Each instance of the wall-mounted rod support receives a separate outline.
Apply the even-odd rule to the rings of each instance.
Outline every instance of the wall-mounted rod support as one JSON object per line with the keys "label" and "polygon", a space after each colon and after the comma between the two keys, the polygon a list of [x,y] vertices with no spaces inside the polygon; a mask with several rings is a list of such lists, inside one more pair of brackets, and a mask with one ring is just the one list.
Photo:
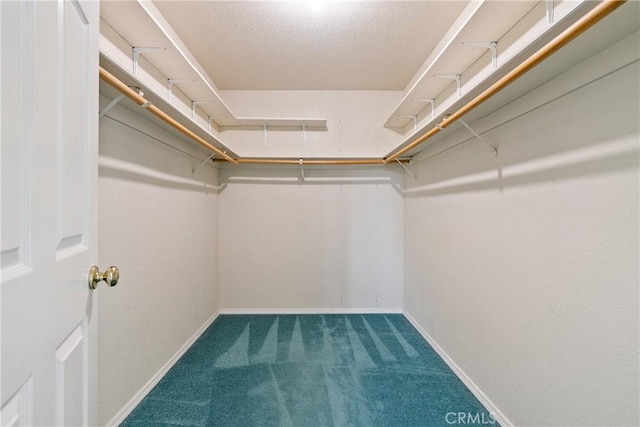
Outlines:
{"label": "wall-mounted rod support", "polygon": [[435,98],[414,98],[413,101],[420,102],[426,102],[430,104],[431,105],[431,109],[432,115],[431,113],[432,118],[435,118]]}
{"label": "wall-mounted rod support", "polygon": [[497,59],[497,42],[493,41],[494,42],[464,42],[461,44],[476,47],[482,47],[490,50],[492,61],[492,66],[494,70],[498,68]]}
{"label": "wall-mounted rod support", "polygon": [[108,104],[99,114],[99,118],[101,118],[109,111],[113,108],[122,100],[125,95],[121,93]]}
{"label": "wall-mounted rod support", "polygon": [[415,174],[410,171],[410,169],[403,164],[403,162],[398,159],[395,159],[398,164],[411,176],[415,179],[417,179],[417,171]]}
{"label": "wall-mounted rod support", "polygon": [[489,147],[491,148],[497,158],[498,152],[496,148],[484,139],[475,131],[463,120],[459,119],[460,123],[465,127],[478,139],[484,143]]}
{"label": "wall-mounted rod support", "polygon": [[302,125],[302,130],[303,144],[307,143],[306,142],[306,135],[307,131],[306,126],[306,124],[303,120]]}
{"label": "wall-mounted rod support", "polygon": [[303,182],[304,182],[305,177],[304,174],[304,163],[302,158],[299,159],[300,169],[300,181]]}
{"label": "wall-mounted rod support", "polygon": [[191,119],[194,120],[195,120],[195,111],[197,106],[203,104],[208,104],[216,102],[214,101],[193,101],[192,99],[191,106]]}
{"label": "wall-mounted rod support", "polygon": [[461,97],[461,75],[459,74],[449,74],[445,75],[434,75],[434,77],[438,77],[439,78],[452,80],[456,81],[457,91],[458,97]]}
{"label": "wall-mounted rod support", "polygon": [[[161,110],[154,105],[149,105],[146,110],[195,141],[202,146],[212,151],[231,163],[238,164],[237,160],[231,157],[221,150],[212,145]],[[103,68],[99,67],[99,78],[111,85],[137,104],[141,106],[149,102],[135,91],[126,85]]]}
{"label": "wall-mounted rod support", "polygon": [[213,153],[197,167],[193,169],[192,170],[192,175],[194,174],[203,166],[214,157],[216,153]]}
{"label": "wall-mounted rod support", "polygon": [[135,86],[126,86],[136,93],[141,97],[145,96],[144,95],[144,93],[139,87]]}
{"label": "wall-mounted rod support", "polygon": [[415,115],[398,115],[398,117],[406,118],[410,118],[413,120],[414,128],[414,132],[418,131],[417,130],[417,114]]}
{"label": "wall-mounted rod support", "polygon": [[553,24],[555,19],[554,16],[554,1],[552,0],[545,0],[546,12],[547,21],[549,25]]}
{"label": "wall-mounted rod support", "polygon": [[132,50],[132,67],[133,75],[136,75],[138,63],[138,56],[139,58],[140,53],[150,51],[161,50],[165,50],[165,48],[163,47],[133,47]]}
{"label": "wall-mounted rod support", "polygon": [[481,93],[431,129],[406,146],[396,149],[383,159],[385,163],[395,160],[399,156],[421,144],[447,126],[459,119],[464,115],[488,99],[564,46],[626,2],[617,0],[604,0],[599,3],[594,8],[541,48]]}
{"label": "wall-mounted rod support", "polygon": [[173,93],[173,88],[176,83],[185,82],[192,82],[195,80],[189,79],[168,79],[167,82],[168,95],[167,98],[170,101],[172,97]]}

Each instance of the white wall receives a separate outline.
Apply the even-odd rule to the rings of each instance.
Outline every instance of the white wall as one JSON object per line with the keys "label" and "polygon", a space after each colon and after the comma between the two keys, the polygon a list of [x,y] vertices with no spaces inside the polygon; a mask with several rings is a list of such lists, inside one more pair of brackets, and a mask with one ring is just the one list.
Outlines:
{"label": "white wall", "polygon": [[259,309],[276,311],[372,309],[381,310],[402,309],[402,220],[401,170],[397,165],[384,168],[332,169],[305,168],[305,183],[297,182],[301,169],[233,167],[221,168],[220,224],[220,300],[222,309]]}
{"label": "white wall", "polygon": [[115,288],[99,285],[99,421],[101,426],[113,419],[147,383],[218,310],[217,268],[218,258],[217,226],[218,204],[217,169],[207,164],[192,176],[192,168],[202,162],[152,139],[158,139],[201,158],[206,158],[206,154],[127,110],[117,107],[107,114],[153,136],[149,137],[107,117],[100,119],[99,218],[99,265],[101,269],[113,264],[120,268],[121,280]]}
{"label": "white wall", "polygon": [[[496,112],[471,124],[486,140],[498,146],[499,159],[465,130],[449,130],[446,138],[418,156],[417,179],[405,175],[405,277],[404,308],[514,425],[544,426],[577,425],[637,425],[639,420],[639,172],[639,99],[638,32],[623,41]],[[466,140],[470,141],[429,159],[438,151]]]}
{"label": "white wall", "polygon": [[266,148],[264,144],[264,132],[260,130],[225,130],[218,135],[233,150],[242,156],[301,157],[382,157],[402,141],[401,135],[382,126],[403,94],[399,91],[222,91],[222,96],[237,117],[327,118],[327,131],[308,131],[305,136],[301,130],[290,130],[286,131],[268,130]]}

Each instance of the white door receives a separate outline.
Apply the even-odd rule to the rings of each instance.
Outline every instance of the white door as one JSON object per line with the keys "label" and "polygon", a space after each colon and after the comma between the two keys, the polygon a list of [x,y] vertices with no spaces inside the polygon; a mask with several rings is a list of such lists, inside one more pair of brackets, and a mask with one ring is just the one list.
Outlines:
{"label": "white door", "polygon": [[96,425],[96,367],[97,295],[88,288],[87,279],[88,268],[97,260],[97,186],[98,60],[99,4],[95,1],[0,1],[1,37],[1,224],[1,425]]}

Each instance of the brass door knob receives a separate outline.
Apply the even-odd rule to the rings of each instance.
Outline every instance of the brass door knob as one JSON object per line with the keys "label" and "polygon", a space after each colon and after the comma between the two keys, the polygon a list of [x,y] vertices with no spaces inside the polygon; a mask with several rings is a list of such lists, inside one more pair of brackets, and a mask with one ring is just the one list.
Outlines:
{"label": "brass door knob", "polygon": [[113,287],[118,283],[119,277],[119,271],[116,266],[112,266],[106,269],[105,273],[100,273],[97,266],[91,266],[88,277],[88,282],[90,289],[95,289],[100,281],[104,280],[108,286]]}

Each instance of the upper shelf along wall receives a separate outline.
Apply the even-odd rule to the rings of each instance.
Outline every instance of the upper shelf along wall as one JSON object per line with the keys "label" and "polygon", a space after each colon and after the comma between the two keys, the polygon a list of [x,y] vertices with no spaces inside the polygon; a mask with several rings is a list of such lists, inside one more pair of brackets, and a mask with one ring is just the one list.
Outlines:
{"label": "upper shelf along wall", "polygon": [[[540,1],[503,2],[499,1],[481,1],[471,2],[410,82],[405,88],[403,97],[388,117],[384,126],[403,135],[404,139],[398,148],[408,145],[448,115],[452,113],[513,69],[529,55],[563,31],[594,7],[598,3],[580,0],[561,1]],[[442,78],[441,75],[460,76],[460,90],[455,80]],[[488,45],[495,41],[495,61]],[[416,154],[418,150],[412,150],[409,155]]]}
{"label": "upper shelf along wall", "polygon": [[[462,43],[497,42],[519,21],[537,5],[538,1],[498,2],[471,2],[470,3],[440,42],[405,89],[403,98],[391,114],[385,124],[386,127],[398,129],[403,132],[408,124],[413,124],[410,117],[427,108],[431,111],[431,105],[424,100],[431,99],[439,100],[439,96],[455,82],[435,76],[439,75],[450,75],[463,74],[482,57],[488,66],[492,62],[486,47],[466,45]],[[500,44],[501,51],[505,48]],[[469,84],[465,80],[464,85]]]}
{"label": "upper shelf along wall", "polygon": [[101,21],[100,50],[105,67],[111,71],[117,68],[143,84],[146,88],[178,109],[187,119],[191,119],[212,134],[231,129],[243,130],[268,127],[317,131],[327,130],[327,119],[313,117],[237,117],[225,103],[218,88],[152,3],[148,1],[132,1],[128,2],[102,2],[101,7]]}
{"label": "upper shelf along wall", "polygon": [[[595,2],[579,1],[530,1],[510,2],[473,0],[465,9],[406,87],[400,100],[385,122],[378,125],[380,130],[387,128],[395,137],[387,134],[385,143],[371,142],[371,157],[381,157],[380,146],[387,147],[390,141],[396,145],[392,152],[409,144],[425,132],[429,126],[437,123],[515,67],[527,54],[540,47],[590,10]],[[100,47],[102,62],[107,69],[129,77],[129,81],[137,82],[178,115],[177,120],[189,126],[196,125],[221,148],[227,148],[220,135],[226,130],[261,131],[284,129],[301,131],[328,130],[327,119],[309,117],[237,117],[225,102],[220,91],[152,3],[147,0],[125,2],[102,2],[101,7],[101,24]],[[486,47],[465,45],[464,42],[497,42],[497,68],[493,65],[490,51]],[[437,75],[460,76],[460,90],[458,94],[455,81],[442,78]],[[429,99],[434,99],[435,110],[432,111]],[[140,49],[134,55],[134,48],[158,48],[154,49]]]}

